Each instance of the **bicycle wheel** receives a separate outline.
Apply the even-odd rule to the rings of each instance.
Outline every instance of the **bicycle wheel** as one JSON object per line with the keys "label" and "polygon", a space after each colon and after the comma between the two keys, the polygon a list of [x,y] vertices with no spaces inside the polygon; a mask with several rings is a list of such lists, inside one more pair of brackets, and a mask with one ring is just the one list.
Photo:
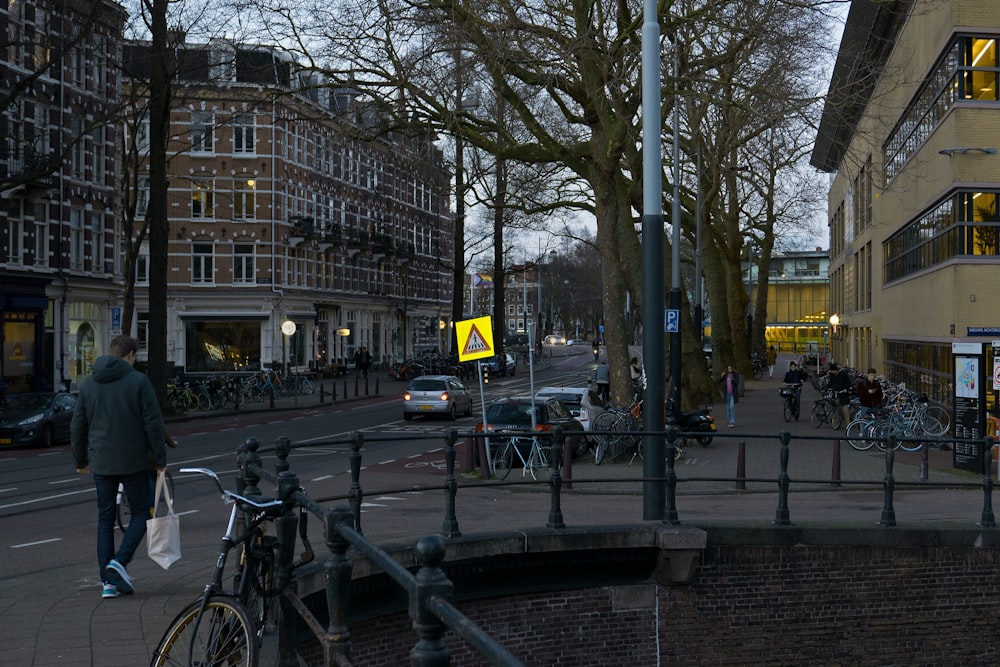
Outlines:
{"label": "bicycle wheel", "polygon": [[131,519],[131,510],[127,495],[119,484],[117,508],[117,524],[121,532],[124,533]]}
{"label": "bicycle wheel", "polygon": [[306,377],[302,377],[299,382],[299,390],[301,394],[306,395],[311,395],[315,392],[314,383],[310,379]]}
{"label": "bicycle wheel", "polygon": [[506,479],[511,469],[513,458],[513,446],[509,440],[505,440],[502,444],[498,445],[492,461],[493,471],[493,476],[497,479],[501,480]]}
{"label": "bicycle wheel", "polygon": [[828,414],[828,419],[833,429],[839,431],[844,425],[844,417],[840,405],[832,405],[828,408],[833,411]]}
{"label": "bicycle wheel", "polygon": [[923,411],[921,417],[921,425],[923,430],[928,436],[935,437],[939,437],[947,434],[950,428],[950,416],[948,412],[939,406],[933,405],[928,405]]}
{"label": "bicycle wheel", "polygon": [[526,468],[530,473],[533,479],[545,481],[549,479],[551,471],[549,466],[548,457],[549,448],[533,443],[527,462]]}
{"label": "bicycle wheel", "polygon": [[208,392],[202,391],[197,394],[198,405],[198,409],[202,411],[211,411],[214,407],[214,402]]}
{"label": "bicycle wheel", "polygon": [[851,447],[859,451],[865,451],[871,448],[875,443],[871,440],[862,439],[869,433],[871,422],[863,419],[855,419],[847,426],[846,433],[846,437]]}
{"label": "bicycle wheel", "polygon": [[794,402],[792,397],[786,397],[784,400],[783,410],[784,418],[786,422],[790,422],[794,416]]}
{"label": "bicycle wheel", "polygon": [[258,659],[257,644],[253,634],[252,622],[242,604],[234,597],[222,595],[211,595],[201,613],[201,600],[197,600],[186,607],[174,618],[154,652],[151,667],[203,665],[225,665],[229,667],[256,667]]}
{"label": "bicycle wheel", "polygon": [[829,418],[828,409],[828,404],[826,400],[815,401],[811,413],[811,423],[814,428],[819,428],[822,424],[826,423]]}
{"label": "bicycle wheel", "polygon": [[[267,627],[268,619],[274,617],[270,612],[276,600],[277,588],[275,584],[275,562],[273,548],[275,537],[260,535],[254,540],[254,544],[246,546],[241,559],[243,566],[234,578],[234,588],[254,624],[258,642],[262,639]],[[247,550],[251,551],[248,558]]]}
{"label": "bicycle wheel", "polygon": [[617,419],[616,413],[612,410],[608,410],[599,414],[595,419],[592,428],[592,430],[600,433],[593,436],[595,441],[595,465],[600,465],[605,459],[612,445],[613,435],[609,432],[613,430],[614,424]]}

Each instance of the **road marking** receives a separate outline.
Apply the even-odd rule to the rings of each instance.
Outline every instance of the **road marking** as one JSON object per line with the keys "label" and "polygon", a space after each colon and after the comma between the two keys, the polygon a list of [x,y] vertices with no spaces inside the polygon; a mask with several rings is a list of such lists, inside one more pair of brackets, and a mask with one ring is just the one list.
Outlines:
{"label": "road marking", "polygon": [[11,548],[21,548],[40,545],[60,541],[63,539],[61,538],[53,538],[34,542],[11,545],[10,549]]}
{"label": "road marking", "polygon": [[327,480],[336,477],[333,475],[325,475],[315,478],[313,478],[309,481],[314,482],[318,482]]}
{"label": "road marking", "polygon": [[60,494],[52,495],[5,505],[0,505],[0,510],[16,507],[24,506],[55,499],[85,493],[95,493],[97,488],[89,488],[87,489]]}
{"label": "road marking", "polygon": [[362,502],[361,506],[362,508],[367,507],[385,507],[385,505],[381,504],[374,503],[368,502]]}
{"label": "road marking", "polygon": [[17,489],[17,487],[8,487],[10,488],[0,489],[0,493],[5,492],[9,492],[18,490]]}
{"label": "road marking", "polygon": [[62,451],[52,451],[54,452],[45,453],[37,455],[39,457],[43,457],[61,455],[65,453]]}
{"label": "road marking", "polygon": [[397,460],[395,459],[390,459],[388,460],[384,460],[377,463],[377,465],[384,465],[388,464],[393,463]]}
{"label": "road marking", "polygon": [[389,501],[387,500],[398,501],[405,500],[404,498],[388,496],[381,496],[374,499],[377,500],[384,500]]}

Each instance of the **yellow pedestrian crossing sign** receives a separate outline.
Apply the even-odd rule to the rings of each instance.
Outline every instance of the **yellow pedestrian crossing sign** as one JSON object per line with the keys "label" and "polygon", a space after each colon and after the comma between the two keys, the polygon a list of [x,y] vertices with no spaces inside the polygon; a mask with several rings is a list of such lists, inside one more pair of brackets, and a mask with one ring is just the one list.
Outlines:
{"label": "yellow pedestrian crossing sign", "polygon": [[464,362],[489,357],[495,354],[494,350],[491,317],[487,316],[469,320],[465,320],[456,322],[456,329],[458,340],[459,359]]}

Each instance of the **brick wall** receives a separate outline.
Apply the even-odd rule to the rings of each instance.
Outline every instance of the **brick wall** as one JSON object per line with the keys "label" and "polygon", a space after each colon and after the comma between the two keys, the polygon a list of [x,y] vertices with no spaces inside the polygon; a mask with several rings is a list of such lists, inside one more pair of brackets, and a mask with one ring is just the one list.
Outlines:
{"label": "brick wall", "polygon": [[[976,547],[798,546],[709,546],[692,584],[677,586],[654,583],[573,590],[462,602],[459,608],[528,665],[808,665],[991,665],[999,663],[997,634],[1000,630],[1000,549]],[[354,665],[407,665],[416,636],[405,613],[351,626]],[[446,638],[455,667],[487,664],[453,636]]]}

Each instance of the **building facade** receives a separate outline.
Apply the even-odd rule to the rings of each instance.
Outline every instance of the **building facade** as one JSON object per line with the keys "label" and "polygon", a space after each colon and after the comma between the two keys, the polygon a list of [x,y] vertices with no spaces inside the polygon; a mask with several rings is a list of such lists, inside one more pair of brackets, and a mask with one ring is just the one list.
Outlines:
{"label": "building facade", "polygon": [[[376,118],[347,91],[331,90],[318,78],[297,73],[293,63],[272,47],[219,44],[185,44],[177,54],[182,67],[170,120],[168,216],[170,225],[168,289],[168,360],[183,374],[251,370],[264,366],[343,367],[360,347],[366,347],[376,364],[400,360],[420,350],[446,347],[450,316],[453,225],[449,210],[449,174],[430,136],[375,131]],[[137,265],[136,332],[142,345],[148,318],[148,247],[144,247]],[[143,219],[148,182],[141,157],[137,166],[137,218]],[[140,140],[148,135],[148,120],[140,110],[126,131]],[[142,44],[132,48],[134,71],[141,74]]]}
{"label": "building facade", "polygon": [[115,260],[116,125],[110,117],[121,87],[113,56],[117,51],[126,14],[118,4],[107,2],[54,2],[44,1],[5,3],[0,9],[4,47],[0,54],[0,230],[0,344],[0,377],[8,392],[52,390],[61,380],[83,377],[107,344],[109,308],[120,291]]}
{"label": "building facade", "polygon": [[[992,339],[1000,338],[1000,294],[995,287],[1000,271],[1000,93],[1000,48],[1000,2],[989,0],[877,2],[852,2],[812,161],[819,169],[836,173],[829,195],[831,311],[839,314],[841,324],[833,339],[834,356],[856,367],[875,366],[893,380],[923,392],[941,403],[951,404],[955,393],[955,344],[982,344],[988,355]],[[986,395],[992,408],[996,394]]]}
{"label": "building facade", "polygon": [[[772,345],[781,352],[802,353],[824,352],[828,348],[829,320],[828,306],[829,300],[829,252],[818,248],[812,251],[788,251],[773,254],[769,266],[765,339],[768,346]],[[757,278],[757,265],[752,265],[751,293],[759,282]]]}

